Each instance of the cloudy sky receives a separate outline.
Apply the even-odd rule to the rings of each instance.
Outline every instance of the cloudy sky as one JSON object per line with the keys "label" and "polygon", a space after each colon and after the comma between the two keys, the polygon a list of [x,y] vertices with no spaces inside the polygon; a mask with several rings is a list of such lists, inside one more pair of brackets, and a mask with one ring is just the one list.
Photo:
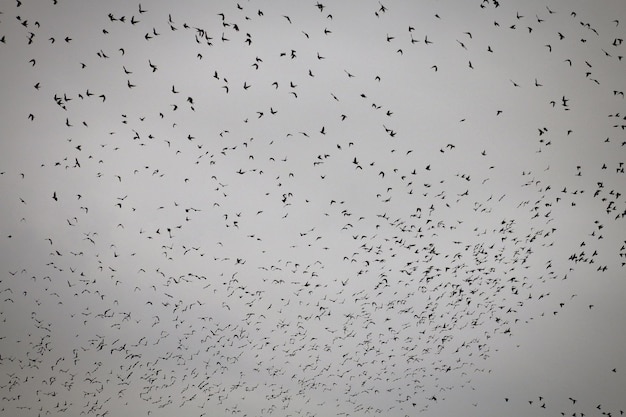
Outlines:
{"label": "cloudy sky", "polygon": [[0,192],[0,406],[2,415],[276,416],[569,416],[622,415],[626,382],[626,245],[626,82],[625,37],[626,11],[623,1],[347,1],[322,3],[311,1],[133,2],[21,1],[0,4]]}

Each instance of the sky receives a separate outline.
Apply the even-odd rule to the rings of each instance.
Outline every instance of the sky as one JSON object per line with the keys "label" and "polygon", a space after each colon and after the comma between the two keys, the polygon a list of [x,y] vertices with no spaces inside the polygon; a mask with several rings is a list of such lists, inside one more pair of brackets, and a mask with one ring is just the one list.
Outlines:
{"label": "sky", "polygon": [[620,1],[351,1],[185,1],[102,2],[20,0],[0,4],[0,285],[0,415],[274,416],[620,416],[626,408],[626,330],[626,168],[625,45],[626,6]]}

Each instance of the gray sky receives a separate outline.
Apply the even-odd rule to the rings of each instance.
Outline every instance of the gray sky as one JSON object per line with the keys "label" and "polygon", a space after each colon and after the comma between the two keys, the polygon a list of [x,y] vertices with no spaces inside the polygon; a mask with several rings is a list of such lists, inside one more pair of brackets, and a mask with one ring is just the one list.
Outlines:
{"label": "gray sky", "polygon": [[625,410],[626,362],[624,351],[626,237],[624,28],[626,9],[621,1],[478,1],[212,2],[94,2],[25,0],[0,4],[0,91],[4,102],[0,126],[0,414],[15,416],[49,415],[366,416],[620,415]]}

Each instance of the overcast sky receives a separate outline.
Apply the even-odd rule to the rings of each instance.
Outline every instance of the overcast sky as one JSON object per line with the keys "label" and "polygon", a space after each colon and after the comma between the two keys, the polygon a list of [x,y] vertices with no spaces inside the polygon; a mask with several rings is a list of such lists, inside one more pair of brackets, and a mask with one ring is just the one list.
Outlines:
{"label": "overcast sky", "polygon": [[626,382],[626,186],[626,62],[623,42],[626,8],[623,1],[350,1],[318,3],[314,1],[133,2],[21,1],[0,4],[0,194],[0,415],[15,416],[57,415],[218,416],[561,416],[622,415]]}

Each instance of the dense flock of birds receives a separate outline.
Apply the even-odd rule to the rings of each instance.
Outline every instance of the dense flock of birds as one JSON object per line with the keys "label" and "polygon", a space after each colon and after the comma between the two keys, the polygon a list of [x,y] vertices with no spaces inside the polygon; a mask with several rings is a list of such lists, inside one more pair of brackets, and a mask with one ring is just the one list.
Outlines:
{"label": "dense flock of birds", "polygon": [[[619,15],[600,17],[562,2],[434,2],[369,1],[348,3],[231,1],[202,4],[42,2],[19,0],[0,5],[0,52],[3,104],[0,162],[1,215],[0,260],[0,414],[15,416],[75,415],[408,416],[432,413],[489,375],[497,348],[533,322],[600,315],[605,299],[588,294],[589,286],[605,287],[616,296],[624,291],[626,190],[623,26]],[[494,404],[528,415],[621,416],[626,403],[604,403],[570,392],[529,397],[514,392],[466,401],[484,416]],[[612,359],[611,366],[598,371],[601,379],[620,385],[626,362]]]}

